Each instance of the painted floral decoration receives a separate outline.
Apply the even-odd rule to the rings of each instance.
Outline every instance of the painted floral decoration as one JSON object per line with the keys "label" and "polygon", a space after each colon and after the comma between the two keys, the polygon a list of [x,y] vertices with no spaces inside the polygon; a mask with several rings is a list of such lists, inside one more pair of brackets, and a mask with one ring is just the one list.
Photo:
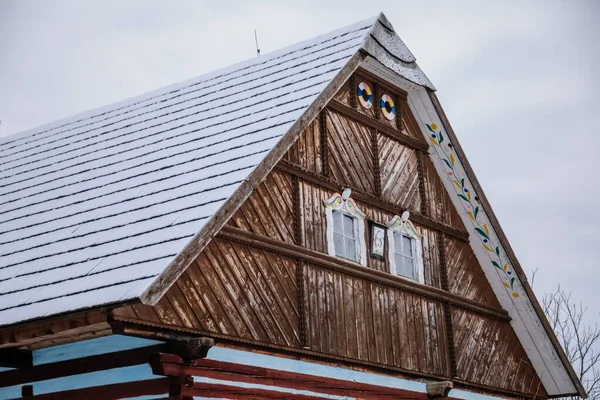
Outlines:
{"label": "painted floral decoration", "polygon": [[505,257],[500,251],[500,247],[495,242],[490,234],[490,230],[486,223],[482,220],[482,211],[480,206],[477,202],[478,200],[466,183],[465,177],[455,168],[456,160],[453,150],[454,148],[444,136],[442,130],[434,123],[429,124],[425,124],[429,132],[429,138],[435,149],[437,154],[441,159],[445,165],[448,178],[456,188],[456,194],[460,198],[477,234],[482,246],[486,251],[493,266],[501,272],[502,280],[504,285],[511,293],[514,298],[520,297],[515,288],[516,279],[513,271]]}

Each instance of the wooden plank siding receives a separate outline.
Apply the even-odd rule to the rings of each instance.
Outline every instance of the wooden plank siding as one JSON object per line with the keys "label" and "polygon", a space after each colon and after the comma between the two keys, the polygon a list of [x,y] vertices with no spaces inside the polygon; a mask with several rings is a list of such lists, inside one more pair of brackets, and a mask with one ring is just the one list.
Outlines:
{"label": "wooden plank siding", "polygon": [[330,175],[341,185],[350,187],[365,192],[375,194],[375,177],[371,141],[371,129],[338,113],[327,109],[326,116],[327,139],[329,167]]}
{"label": "wooden plank siding", "polygon": [[[377,110],[364,110],[355,100],[356,83],[371,76],[354,76],[331,100],[352,109],[350,114],[337,107],[326,107],[300,136],[280,162],[254,191],[217,235],[155,306],[134,305],[115,310],[114,314],[125,318],[183,327],[267,345],[271,344],[299,351],[303,348],[327,356],[385,367],[396,368],[423,376],[441,377],[481,389],[492,388],[512,394],[547,397],[516,336],[470,247],[465,227],[422,144],[423,138],[401,92],[394,92],[401,118],[385,127],[352,117],[352,113],[383,123]],[[323,200],[346,187],[351,187],[356,205],[366,214],[366,219],[384,225],[395,215],[410,209],[414,227],[422,237],[424,274],[424,286],[395,277],[400,283],[388,282],[389,261],[368,257],[366,268],[359,265],[337,268],[338,259],[321,260],[327,253],[326,218]],[[380,82],[370,81],[378,89],[393,90]],[[367,225],[364,237],[368,247],[370,233]],[[380,132],[391,127],[399,132]],[[309,255],[299,255],[298,248]]]}
{"label": "wooden plank siding", "polygon": [[383,135],[378,135],[379,163],[382,187],[382,191],[381,196],[383,200],[401,208],[419,212],[421,208],[421,196],[419,188],[419,182],[417,151],[402,145]]}
{"label": "wooden plank siding", "polygon": [[443,376],[449,375],[446,350],[443,312],[441,303],[379,284],[308,264],[307,268],[308,308],[308,342],[311,349],[319,352]]}
{"label": "wooden plank siding", "polygon": [[[215,238],[206,248],[180,279],[154,307],[136,305],[129,307],[140,319],[154,311],[160,323],[181,326],[263,342],[295,347],[299,346],[299,318],[295,275],[296,261],[273,253],[263,251],[222,239]],[[132,312],[122,308],[115,311],[118,316],[130,316]]]}
{"label": "wooden plank siding", "polygon": [[422,161],[425,186],[425,191],[429,205],[429,216],[436,220],[465,232],[466,229],[456,209],[437,172],[433,163],[429,157],[422,157]]}
{"label": "wooden plank siding", "polygon": [[266,236],[271,237],[287,242],[295,243],[295,236],[293,226],[293,183],[290,175],[272,171],[236,212],[229,222],[230,225]]}
{"label": "wooden plank siding", "polygon": [[536,373],[509,322],[492,319],[463,310],[452,308],[452,315],[454,335],[456,340],[457,370],[458,376],[461,380],[528,394],[532,396],[548,397]]}
{"label": "wooden plank siding", "polygon": [[448,277],[448,290],[452,293],[495,307],[500,307],[500,304],[493,291],[483,271],[480,266],[470,245],[452,238],[445,238],[444,243],[446,258],[446,266]]}

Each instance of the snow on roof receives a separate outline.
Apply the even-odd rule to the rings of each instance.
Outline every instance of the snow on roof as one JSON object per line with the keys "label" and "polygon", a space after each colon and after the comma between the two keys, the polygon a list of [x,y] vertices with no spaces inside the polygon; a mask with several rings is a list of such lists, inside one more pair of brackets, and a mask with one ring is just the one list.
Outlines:
{"label": "snow on roof", "polygon": [[[87,308],[136,300],[219,209],[358,50],[374,39],[386,41],[385,32],[375,31],[373,27],[392,29],[383,16],[360,22],[305,42],[175,85],[0,140],[0,326]],[[402,43],[389,51],[388,57],[403,57],[403,64],[415,60]],[[416,79],[428,82],[417,67]]]}

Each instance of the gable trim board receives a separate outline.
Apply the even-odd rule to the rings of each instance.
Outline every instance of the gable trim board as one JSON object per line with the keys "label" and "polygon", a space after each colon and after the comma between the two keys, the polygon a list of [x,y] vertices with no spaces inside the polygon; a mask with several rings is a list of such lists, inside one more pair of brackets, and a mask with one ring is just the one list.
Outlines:
{"label": "gable trim board", "polygon": [[[508,293],[496,270],[492,269],[484,249],[478,241],[477,231],[471,230],[470,243],[502,306],[507,309],[512,319],[511,323],[525,350],[550,396],[577,394],[585,397],[585,392],[551,331],[535,298],[463,153],[444,116],[439,114],[429,92],[435,89],[417,65],[414,57],[396,34],[388,21],[382,13],[378,18],[361,22],[306,42],[183,83],[63,121],[32,130],[5,140],[0,156],[9,158],[4,162],[0,162],[1,173],[8,171],[10,180],[19,174],[18,168],[36,162],[35,156],[40,152],[60,156],[61,147],[68,147],[70,143],[61,143],[61,138],[53,139],[51,132],[63,128],[67,138],[81,136],[78,140],[86,140],[85,132],[115,124],[120,129],[128,129],[125,120],[139,116],[126,115],[149,106],[144,112],[154,119],[162,118],[160,106],[174,98],[169,96],[189,96],[191,92],[185,92],[192,86],[197,85],[283,58],[287,55],[349,35],[356,41],[362,38],[360,43],[339,51],[346,55],[338,59],[334,73],[326,82],[313,84],[321,90],[291,113],[297,118],[284,124],[270,140],[271,146],[262,149],[248,175],[238,174],[241,181],[229,190],[216,190],[225,197],[207,209],[204,217],[189,221],[200,228],[191,239],[184,237],[175,242],[171,251],[158,261],[172,259],[165,268],[159,261],[153,270],[158,274],[135,278],[113,297],[113,304],[138,298],[143,304],[154,305],[185,270],[267,175],[308,125],[328,103],[342,86],[359,67],[395,84],[407,92],[410,109],[420,122],[425,141],[429,138],[425,124],[434,123],[442,127],[456,148],[456,168],[460,168],[468,182],[482,200],[481,217],[487,212],[490,231],[486,233],[494,238],[515,269],[517,286],[524,295],[515,297]],[[470,226],[470,219],[459,198],[453,195],[453,182],[442,177],[447,176],[443,161],[430,150],[430,156],[465,225]],[[7,200],[0,207],[0,214],[14,211],[10,204],[19,204],[20,198],[9,196],[15,192],[7,191]],[[25,319],[7,320],[5,326],[52,315],[43,311],[38,315],[29,314]],[[25,304],[32,294],[9,296],[12,305]],[[25,155],[26,161],[18,163],[27,144],[39,149]],[[16,265],[27,262],[26,258],[11,258],[12,252],[5,257]],[[156,125],[148,127],[147,120],[140,120],[141,128],[152,132]],[[105,306],[106,302],[90,303],[78,309]],[[290,86],[304,81],[294,76],[288,77]],[[90,272],[105,260],[90,262]],[[35,176],[33,170],[22,172],[31,179]],[[290,93],[290,101],[297,101],[299,95]],[[187,118],[191,115],[180,117],[189,124],[196,123]],[[63,306],[62,313],[78,310]],[[157,125],[173,124],[175,120],[166,120]],[[67,262],[76,263],[82,257],[78,256]],[[36,194],[25,185],[25,193]],[[85,128],[95,124],[105,124],[101,127]],[[60,204],[62,197],[57,197],[54,204]],[[117,116],[124,116],[123,120],[113,121]],[[5,277],[0,283],[10,281],[11,277]],[[195,148],[193,156],[203,151]],[[232,163],[243,169],[243,163]],[[303,79],[315,76],[308,73]],[[163,108],[177,106],[170,103]],[[40,254],[42,258],[55,256]],[[187,244],[180,250],[185,238]],[[223,117],[223,125],[229,122]],[[258,72],[247,71],[246,75]],[[33,168],[48,168],[44,165]],[[248,124],[257,123],[249,119]],[[302,90],[298,84],[296,91]]]}

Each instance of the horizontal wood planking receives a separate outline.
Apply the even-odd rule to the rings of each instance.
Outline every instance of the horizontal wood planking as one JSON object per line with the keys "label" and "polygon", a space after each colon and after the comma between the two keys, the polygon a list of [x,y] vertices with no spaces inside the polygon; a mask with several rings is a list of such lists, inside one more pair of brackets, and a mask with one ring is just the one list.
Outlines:
{"label": "horizontal wood planking", "polygon": [[228,223],[233,226],[288,242],[294,242],[295,238],[293,226],[293,186],[291,176],[277,171],[272,171],[235,213]]}
{"label": "horizontal wood planking", "polygon": [[[155,306],[135,305],[130,308],[142,320],[144,315],[155,313],[159,322],[171,325],[193,328],[260,341],[289,346],[299,346],[299,317],[295,276],[296,261],[288,257],[226,240],[215,238],[178,281]],[[117,310],[115,315],[131,317],[131,310]]]}
{"label": "horizontal wood planking", "polygon": [[548,397],[536,373],[518,339],[510,323],[498,320],[493,320],[481,315],[477,315],[466,310],[452,308],[452,317],[456,347],[458,376],[461,380],[533,395],[543,398]]}
{"label": "horizontal wood planking", "polygon": [[[286,162],[280,162],[274,169],[294,175],[309,183],[313,184],[325,193],[331,193],[342,190],[343,187],[331,179],[311,173],[303,169],[299,166]],[[416,212],[411,212],[411,219],[413,222],[444,233],[463,241],[468,241],[468,234],[452,227]],[[356,190],[352,190],[352,198],[358,201],[394,214],[400,214],[405,210],[384,201],[372,195]],[[321,198],[327,198],[327,196]]]}
{"label": "horizontal wood planking", "polygon": [[446,266],[448,277],[448,290],[453,293],[479,302],[494,307],[501,308],[500,304],[483,271],[470,245],[452,238],[446,238],[444,242],[446,257]]}
{"label": "horizontal wood planking", "polygon": [[[384,365],[356,359],[350,359],[330,354],[319,353],[305,348],[295,348],[262,342],[210,332],[203,331],[198,329],[181,327],[116,316],[114,323],[119,325],[122,334],[153,339],[160,339],[164,337],[164,333],[181,332],[213,338],[221,345],[247,351],[258,351],[286,358],[297,359],[314,362],[324,362],[331,365],[353,368],[360,367],[364,372],[384,373],[398,378],[415,377],[437,380],[448,379],[444,376],[434,375],[418,371],[412,371],[389,365]],[[453,377],[454,387],[497,395],[520,398],[532,396],[522,393],[466,381]]]}
{"label": "horizontal wood planking", "polygon": [[426,195],[429,201],[429,207],[430,217],[437,221],[439,221],[460,231],[467,231],[452,201],[437,172],[433,163],[429,157],[423,157],[422,159],[425,184],[425,189]]}
{"label": "horizontal wood planking", "polygon": [[448,375],[442,304],[398,289],[307,263],[308,332],[310,348],[315,351],[418,371],[439,375]]}
{"label": "horizontal wood planking", "polygon": [[143,364],[147,363],[150,356],[153,353],[167,350],[166,344],[153,346],[97,355],[45,364],[36,365],[24,370],[11,370],[0,373],[0,387],[6,387],[70,376],[111,369]]}
{"label": "horizontal wood planking", "polygon": [[[303,373],[280,370],[248,365],[205,359],[194,360],[190,363],[184,363],[179,357],[169,354],[157,354],[149,361],[155,374],[179,377],[187,376],[214,379],[233,383],[241,382],[256,385],[262,385],[295,390],[309,391],[314,393],[340,396],[357,397],[363,399],[427,399],[427,394],[422,392],[412,392],[407,390],[359,382]],[[197,389],[205,388],[205,382],[194,382],[193,387]],[[250,393],[242,392],[240,393],[248,395]],[[285,393],[279,392],[282,397]]]}
{"label": "horizontal wood planking", "polygon": [[148,396],[164,394],[168,394],[170,387],[170,380],[166,378],[155,379],[113,384],[64,391],[26,397],[27,399],[40,400],[54,400],[58,399],[65,400],[78,400],[82,399],[107,400],[116,400],[126,398],[136,398],[142,396]]}
{"label": "horizontal wood planking", "polygon": [[226,226],[218,235],[218,237],[240,243],[247,246],[272,252],[288,257],[317,265],[360,278],[375,282],[406,291],[432,300],[445,301],[458,307],[464,308],[484,315],[509,321],[510,319],[504,310],[486,306],[465,298],[460,297],[439,289],[419,284],[413,281],[368,268],[363,267],[358,264],[324,254],[299,246],[264,237],[235,228]]}
{"label": "horizontal wood planking", "polygon": [[315,118],[293,144],[286,154],[283,159],[302,166],[304,168],[314,173],[322,173],[323,169],[321,162],[321,142],[320,135],[319,118]]}

